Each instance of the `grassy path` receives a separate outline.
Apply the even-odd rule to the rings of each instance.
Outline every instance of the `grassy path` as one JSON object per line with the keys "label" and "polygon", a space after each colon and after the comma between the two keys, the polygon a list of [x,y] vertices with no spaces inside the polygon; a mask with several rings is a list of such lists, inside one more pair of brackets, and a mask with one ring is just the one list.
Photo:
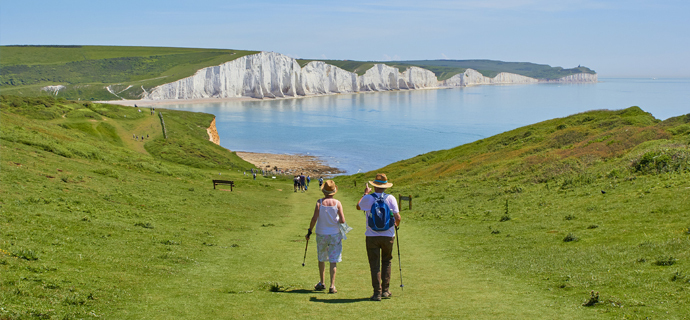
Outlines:
{"label": "grassy path", "polygon": [[[398,270],[397,252],[394,252],[394,269],[391,287],[394,297],[379,303],[367,301],[371,292],[364,241],[362,212],[354,211],[355,197],[341,193],[337,196],[344,203],[346,218],[354,229],[344,244],[343,262],[338,265],[337,287],[340,293],[333,295],[310,290],[318,280],[315,243],[311,240],[305,268],[301,266],[304,250],[303,235],[310,219],[317,192],[299,193],[284,192],[291,211],[275,216],[256,216],[258,227],[217,235],[218,246],[213,248],[185,272],[171,277],[164,283],[150,285],[144,289],[141,308],[128,316],[136,318],[280,318],[301,318],[305,316],[330,315],[359,318],[378,313],[377,318],[422,317],[489,319],[506,318],[552,319],[557,318],[586,318],[587,314],[572,308],[558,306],[552,297],[535,294],[535,290],[490,270],[478,268],[457,253],[452,244],[457,240],[436,238],[415,221],[404,222],[400,234],[403,268],[404,293],[399,287],[400,277]],[[279,292],[270,292],[271,284],[279,287]],[[232,243],[239,243],[240,248],[227,247]]]}

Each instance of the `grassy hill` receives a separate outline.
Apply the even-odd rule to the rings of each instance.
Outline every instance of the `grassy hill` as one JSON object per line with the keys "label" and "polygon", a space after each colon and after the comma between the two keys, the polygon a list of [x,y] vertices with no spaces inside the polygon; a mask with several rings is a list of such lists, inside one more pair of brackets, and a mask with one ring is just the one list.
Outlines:
{"label": "grassy hill", "polygon": [[401,72],[412,66],[420,67],[432,71],[439,80],[445,80],[470,68],[478,71],[488,77],[494,77],[501,72],[506,72],[513,73],[539,79],[558,79],[572,74],[583,73],[587,73],[594,74],[595,72],[588,68],[580,66],[576,68],[566,69],[539,64],[518,62],[507,62],[491,60],[418,60],[383,62],[361,61],[339,60],[315,60],[301,59],[297,61],[303,67],[311,61],[323,61],[329,64],[337,66],[345,70],[362,75],[375,64],[381,63],[398,68]]}
{"label": "grassy hill", "polygon": [[[433,152],[395,163],[375,171],[386,172],[395,185],[393,194],[412,195],[414,207],[406,216],[424,227],[430,239],[443,239],[437,245],[457,260],[469,260],[477,267],[528,281],[532,284],[525,292],[532,296],[553,295],[562,297],[562,303],[572,307],[588,298],[590,291],[598,292],[601,303],[594,308],[603,317],[643,318],[660,314],[665,318],[683,318],[690,287],[690,209],[690,114],[659,121],[637,107],[616,111],[592,111],[530,125],[451,149]],[[374,172],[339,178],[340,183],[348,184],[373,176]]]}
{"label": "grassy hill", "polygon": [[[99,46],[0,46],[0,91],[5,95],[30,96],[44,96],[54,94],[41,89],[47,86],[65,86],[59,92],[58,97],[76,100],[103,100],[134,99],[140,98],[143,92],[161,84],[172,82],[192,75],[198,70],[206,67],[218,65],[258,51],[239,50],[154,47]],[[590,69],[583,67],[568,69],[528,63],[519,63],[485,60],[422,60],[412,61],[382,62],[403,71],[412,65],[432,70],[441,81],[470,68],[476,69],[486,76],[492,77],[501,72],[510,72],[536,78],[553,79],[580,72],[595,73]],[[378,62],[363,61],[322,60],[328,63],[361,75]],[[313,60],[297,60],[301,67]]]}
{"label": "grassy hill", "polygon": [[[308,245],[307,267],[301,267],[305,246],[304,237],[318,192],[292,193],[290,177],[260,177],[255,181],[238,171],[252,167],[230,152],[209,142],[204,133],[213,116],[161,109],[169,138],[162,138],[161,120],[144,109],[43,98],[2,97],[0,104],[0,284],[0,319],[55,318],[302,318],[326,313],[357,318],[378,312],[380,318],[428,318],[519,319],[684,318],[690,310],[689,222],[690,178],[690,114],[660,121],[636,107],[617,111],[593,111],[531,125],[448,150],[432,152],[381,168],[395,185],[388,192],[413,196],[412,211],[403,204],[400,243],[404,291],[398,288],[398,271],[394,271],[394,298],[378,303],[366,301],[371,292],[361,216],[354,208],[366,180],[372,180],[374,172],[336,178],[348,223],[355,228],[344,243],[343,262],[338,265],[338,294],[332,295],[311,291],[317,277],[314,241]],[[211,180],[218,177],[236,181],[236,190],[212,189]],[[585,307],[591,291],[599,292],[599,303]]]}
{"label": "grassy hill", "polygon": [[[217,65],[257,52],[237,50],[152,47],[89,46],[1,46],[0,51],[0,90],[6,95],[38,96],[50,94],[40,89],[49,85],[65,85],[65,89],[61,90],[59,96],[67,99],[98,100],[137,99],[142,92],[158,85],[178,80],[193,75],[196,71],[205,67]],[[105,86],[111,86],[111,93]]]}
{"label": "grassy hill", "polygon": [[419,66],[434,72],[440,80],[444,80],[464,71],[469,68],[476,70],[488,77],[494,77],[501,72],[505,72],[517,74],[538,79],[558,79],[572,74],[585,73],[594,74],[594,71],[586,67],[579,66],[575,68],[565,69],[561,67],[552,67],[548,65],[523,62],[508,62],[492,60],[418,60],[416,61],[400,61],[399,64]]}

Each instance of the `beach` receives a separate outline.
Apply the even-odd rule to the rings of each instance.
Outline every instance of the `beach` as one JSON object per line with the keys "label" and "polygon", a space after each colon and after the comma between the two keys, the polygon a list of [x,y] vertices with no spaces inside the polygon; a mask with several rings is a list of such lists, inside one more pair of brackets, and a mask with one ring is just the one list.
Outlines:
{"label": "beach", "polygon": [[120,105],[125,106],[132,106],[136,105],[139,107],[162,106],[166,105],[189,104],[216,103],[222,102],[239,101],[252,101],[261,100],[261,99],[249,97],[232,97],[230,98],[210,98],[188,99],[173,99],[151,100],[118,100],[96,101],[93,102],[97,103],[103,103]]}
{"label": "beach", "polygon": [[236,153],[239,157],[261,169],[272,170],[276,167],[280,170],[289,175],[295,175],[300,174],[309,175],[313,178],[317,178],[321,176],[328,177],[344,172],[338,168],[330,167],[317,157],[306,155],[278,154],[262,153],[244,152],[238,151]]}

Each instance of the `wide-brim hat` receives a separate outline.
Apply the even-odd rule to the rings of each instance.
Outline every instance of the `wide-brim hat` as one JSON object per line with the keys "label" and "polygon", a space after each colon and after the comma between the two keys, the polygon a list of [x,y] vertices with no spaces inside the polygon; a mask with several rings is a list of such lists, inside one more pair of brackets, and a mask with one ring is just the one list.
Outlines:
{"label": "wide-brim hat", "polygon": [[326,180],[322,186],[321,185],[321,190],[324,194],[331,195],[335,194],[337,191],[337,187],[334,181],[332,180]]}
{"label": "wide-brim hat", "polygon": [[389,188],[393,186],[393,184],[389,182],[387,176],[384,174],[377,174],[375,180],[373,181],[369,181],[370,184],[376,187],[381,188]]}

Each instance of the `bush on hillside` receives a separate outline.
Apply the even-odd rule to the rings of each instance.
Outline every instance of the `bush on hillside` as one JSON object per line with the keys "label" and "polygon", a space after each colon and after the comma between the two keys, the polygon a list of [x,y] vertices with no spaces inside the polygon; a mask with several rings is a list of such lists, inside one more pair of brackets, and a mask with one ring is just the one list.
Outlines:
{"label": "bush on hillside", "polygon": [[690,153],[685,149],[666,149],[655,151],[648,151],[632,162],[632,167],[636,172],[645,173],[656,173],[675,172],[690,171]]}
{"label": "bush on hillside", "polygon": [[28,118],[46,120],[55,119],[60,117],[66,113],[73,109],[66,106],[65,100],[57,99],[48,96],[31,98],[32,97],[21,97],[4,95],[0,95],[0,108],[9,112],[27,117]]}

